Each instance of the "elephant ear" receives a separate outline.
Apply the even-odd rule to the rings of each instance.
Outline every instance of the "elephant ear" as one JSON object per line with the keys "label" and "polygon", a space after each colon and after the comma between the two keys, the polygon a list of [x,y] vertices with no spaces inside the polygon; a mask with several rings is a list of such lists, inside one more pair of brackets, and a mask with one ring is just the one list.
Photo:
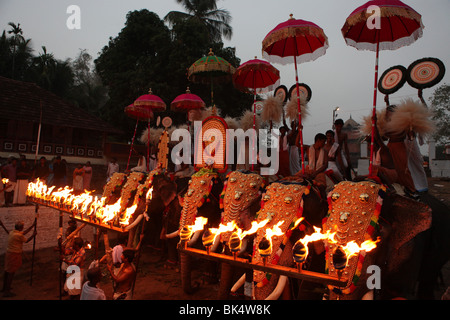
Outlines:
{"label": "elephant ear", "polygon": [[416,201],[400,195],[392,195],[392,205],[390,208],[390,215],[392,229],[391,234],[390,243],[392,247],[389,251],[386,260],[388,263],[387,267],[389,272],[396,272],[401,266],[409,257],[413,249],[412,239],[418,235],[418,234],[427,230],[431,227],[432,219],[432,211],[429,206],[421,202]]}

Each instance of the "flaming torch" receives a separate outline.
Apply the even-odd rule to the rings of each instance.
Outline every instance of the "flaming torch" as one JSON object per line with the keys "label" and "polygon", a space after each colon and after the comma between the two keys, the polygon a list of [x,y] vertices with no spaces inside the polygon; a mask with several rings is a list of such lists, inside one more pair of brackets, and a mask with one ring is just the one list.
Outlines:
{"label": "flaming torch", "polygon": [[183,244],[185,249],[187,248],[188,242],[191,238],[191,237],[196,231],[203,230],[208,220],[207,218],[203,217],[197,217],[195,220],[194,225],[189,226],[185,226],[181,229],[180,234],[180,243]]}
{"label": "flaming torch", "polygon": [[202,237],[202,242],[206,249],[207,254],[209,255],[210,253],[210,249],[213,243],[214,243],[215,235],[210,229],[211,228],[209,228],[205,230]]}
{"label": "flaming torch", "polygon": [[294,246],[293,249],[293,254],[294,262],[295,260],[297,266],[298,272],[301,272],[303,263],[304,263],[307,257],[308,253],[307,245],[306,247],[301,241],[297,241]]}
{"label": "flaming torch", "polygon": [[265,267],[267,259],[272,253],[272,237],[275,236],[279,236],[283,235],[283,231],[280,229],[280,225],[284,224],[284,220],[283,220],[281,221],[280,221],[270,229],[266,229],[266,234],[259,243],[258,248],[259,253],[263,259],[263,264]]}
{"label": "flaming torch", "polygon": [[332,255],[332,258],[334,266],[337,271],[338,275],[338,279],[340,280],[342,273],[345,268],[346,267],[348,258],[346,253],[342,246],[337,246]]}

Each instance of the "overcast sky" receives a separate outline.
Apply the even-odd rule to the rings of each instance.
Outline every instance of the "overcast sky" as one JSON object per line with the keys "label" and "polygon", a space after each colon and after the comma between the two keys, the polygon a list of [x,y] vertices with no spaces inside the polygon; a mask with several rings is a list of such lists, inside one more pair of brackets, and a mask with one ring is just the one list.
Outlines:
{"label": "overcast sky", "polygon": [[[370,51],[359,51],[352,47],[346,45],[341,32],[345,20],[354,9],[368,1],[364,0],[257,0],[218,0],[218,6],[229,11],[232,17],[233,36],[231,41],[225,41],[225,46],[235,47],[237,56],[244,62],[256,56],[261,59],[262,41],[267,33],[278,24],[287,20],[291,12],[296,19],[308,20],[317,24],[323,29],[329,40],[329,47],[325,55],[312,62],[299,64],[299,81],[308,84],[312,90],[312,99],[309,104],[310,116],[304,119],[304,144],[311,144],[316,133],[325,131],[331,127],[333,109],[339,105],[338,117],[347,120],[350,116],[357,121],[370,114],[372,108],[373,96],[375,53]],[[52,52],[57,59],[75,58],[80,49],[86,49],[95,59],[103,46],[107,45],[109,37],[116,37],[124,25],[127,13],[134,10],[147,9],[156,13],[162,19],[170,10],[183,11],[182,6],[177,4],[175,0],[89,0],[0,0],[0,30],[9,30],[8,22],[20,23],[25,38],[32,38],[32,46],[36,54],[41,51],[41,46],[46,46],[48,52]],[[392,66],[401,65],[407,67],[416,60],[427,57],[439,58],[450,69],[450,43],[449,39],[450,25],[450,0],[405,0],[404,3],[410,6],[422,15],[422,20],[425,27],[422,37],[412,44],[394,51],[380,51],[379,75]],[[67,13],[67,8],[71,5],[77,5],[81,11],[81,29],[70,30],[65,23],[71,14]],[[280,71],[282,84],[289,88],[295,83],[294,63],[284,66],[274,64]],[[390,96],[391,103],[395,103],[409,97],[417,99],[417,91],[406,84],[398,92]],[[379,92],[377,108],[384,108],[384,95]],[[424,96],[427,101],[436,87],[424,90]],[[450,83],[450,70],[440,84]]]}

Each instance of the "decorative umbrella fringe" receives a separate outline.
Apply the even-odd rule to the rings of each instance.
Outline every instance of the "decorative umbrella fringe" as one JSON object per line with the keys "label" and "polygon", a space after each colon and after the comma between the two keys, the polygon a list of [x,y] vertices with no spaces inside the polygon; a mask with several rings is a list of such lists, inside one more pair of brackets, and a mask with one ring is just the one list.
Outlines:
{"label": "decorative umbrella fringe", "polygon": [[[297,63],[304,63],[316,60],[316,59],[325,54],[325,53],[328,48],[328,44],[326,44],[326,45],[318,49],[312,53],[306,54],[302,54],[301,56],[297,56]],[[270,57],[270,59],[273,63],[277,63],[282,65],[286,65],[294,63],[293,62],[293,56],[282,57],[278,56],[271,55],[265,52],[263,52],[263,57],[267,59]]]}
{"label": "decorative umbrella fringe", "polygon": [[[380,17],[386,17],[399,16],[410,19],[415,20],[422,25],[421,19],[421,15],[412,9],[401,8],[397,8],[387,5],[383,6],[385,7],[380,7]],[[342,30],[346,32],[352,25],[363,22],[367,21],[367,16],[368,16],[366,6],[359,11],[354,13],[349,17],[347,19]]]}
{"label": "decorative umbrella fringe", "polygon": [[287,38],[299,37],[303,37],[306,35],[314,36],[323,44],[328,44],[328,36],[324,35],[323,31],[320,27],[310,28],[312,26],[298,27],[292,26],[294,27],[287,27],[278,31],[272,33],[267,36],[263,41],[263,50],[269,47],[278,41],[283,40]]}
{"label": "decorative umbrella fringe", "polygon": [[[393,42],[381,42],[380,40],[379,46],[379,50],[395,50],[408,45],[420,38],[423,34],[423,29],[418,29],[409,36],[401,38]],[[377,43],[361,42],[357,42],[351,39],[345,38],[346,44],[350,46],[354,47],[358,50],[376,51]]]}

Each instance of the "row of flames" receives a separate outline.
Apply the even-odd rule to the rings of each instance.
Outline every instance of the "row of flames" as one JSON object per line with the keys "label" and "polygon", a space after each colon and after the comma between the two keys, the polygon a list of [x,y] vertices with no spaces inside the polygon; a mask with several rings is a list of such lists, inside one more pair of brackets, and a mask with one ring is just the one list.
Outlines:
{"label": "row of flames", "polygon": [[[224,224],[220,224],[218,228],[209,228],[204,230],[204,227],[207,223],[208,219],[204,217],[197,217],[193,225],[185,226],[180,233],[180,242],[187,246],[187,243],[196,231],[204,231],[202,241],[209,255],[209,249],[220,235],[225,232],[232,232],[228,245],[231,252],[235,253],[239,251],[241,247],[241,243],[244,237],[255,233],[260,229],[264,228],[269,221],[268,219],[259,222],[253,221],[249,230],[243,230],[238,227],[234,221]],[[299,265],[305,262],[309,253],[308,248],[309,243],[317,241],[326,241],[329,243],[337,244],[338,242],[334,239],[336,232],[325,231],[324,233],[320,228],[314,227],[314,234],[306,235],[295,243],[293,249],[293,261]],[[380,240],[375,241],[367,240],[359,245],[354,241],[349,242],[345,245],[338,245],[335,250],[335,268],[342,269],[346,267],[349,259],[353,256],[358,254],[362,251],[369,252],[376,248],[377,244]],[[265,228],[264,231],[265,236],[261,240],[257,249],[263,258],[271,255],[272,251],[272,238],[275,236],[283,236],[284,234],[280,227],[284,224],[284,221],[280,221],[271,228]],[[304,218],[299,218],[290,229],[291,231],[297,228],[300,223]],[[344,261],[337,261],[338,257]]]}
{"label": "row of flames", "polygon": [[[55,190],[55,186],[49,187],[43,182],[38,179],[34,182],[29,182],[27,190],[27,196],[30,201],[52,207],[78,215],[80,219],[94,223],[105,224],[111,224],[116,220],[122,228],[130,225],[130,220],[137,208],[136,203],[124,210],[121,209],[121,197],[114,204],[106,205],[106,197],[100,197],[92,195],[92,192],[86,191],[80,194],[74,194],[73,189],[66,187]],[[151,199],[153,188],[150,188],[146,195],[146,199]]]}

